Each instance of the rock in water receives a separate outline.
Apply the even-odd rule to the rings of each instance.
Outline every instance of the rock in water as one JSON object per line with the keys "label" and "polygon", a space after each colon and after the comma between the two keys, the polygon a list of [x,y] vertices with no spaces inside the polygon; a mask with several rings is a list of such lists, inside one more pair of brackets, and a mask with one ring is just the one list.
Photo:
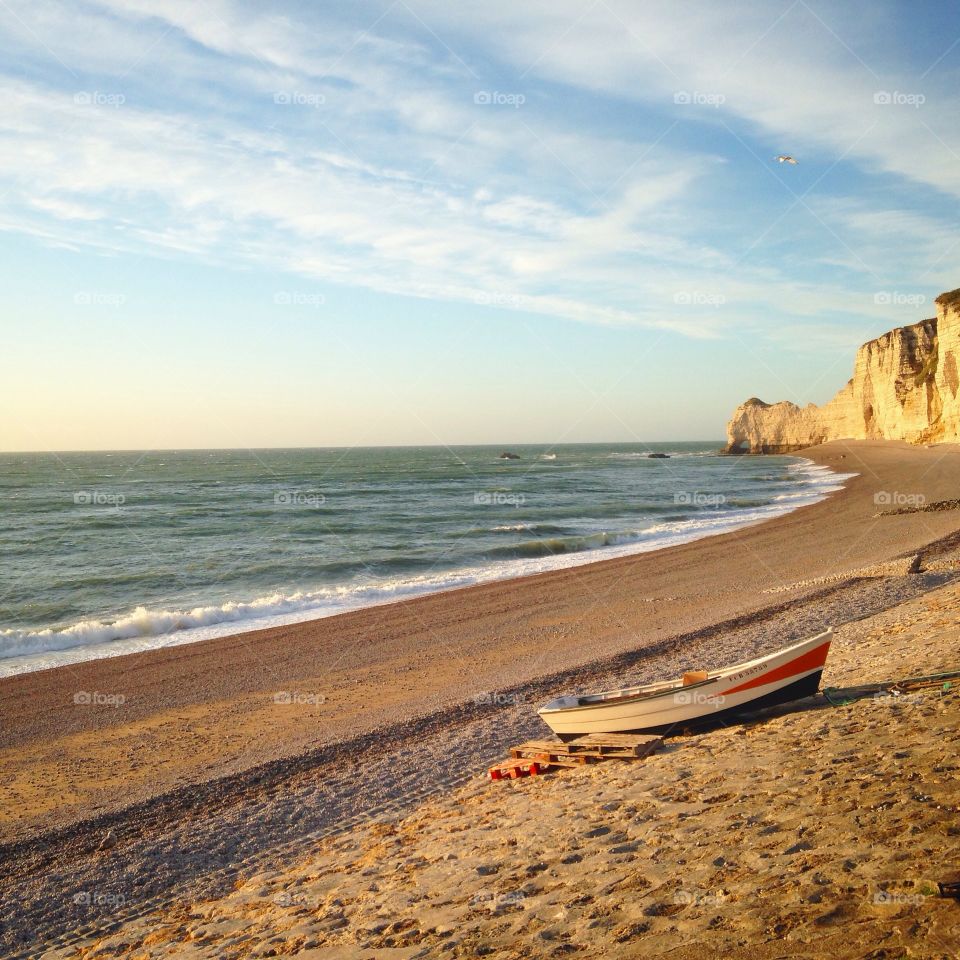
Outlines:
{"label": "rock in water", "polygon": [[499,455],[499,459],[515,460],[519,460],[520,456],[514,453],[505,451]]}
{"label": "rock in water", "polygon": [[788,401],[770,404],[753,397],[737,408],[727,427],[727,453],[784,453],[835,439],[894,439],[918,444],[960,441],[960,289],[941,294],[936,300],[937,317],[909,326],[898,328],[862,345],[857,352],[853,377],[833,399],[822,407],[811,404],[802,408]]}
{"label": "rock in water", "polygon": [[670,458],[670,455],[663,453],[650,453],[646,456],[651,459],[666,459]]}

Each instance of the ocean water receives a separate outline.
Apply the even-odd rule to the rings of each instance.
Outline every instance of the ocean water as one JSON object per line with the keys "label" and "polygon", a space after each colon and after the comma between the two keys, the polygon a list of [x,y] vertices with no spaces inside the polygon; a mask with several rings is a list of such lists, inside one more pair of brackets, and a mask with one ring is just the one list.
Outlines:
{"label": "ocean water", "polygon": [[[719,442],[651,444],[600,444],[510,448],[520,459],[503,459],[494,447],[13,454],[0,456],[0,675],[318,617],[405,597],[656,549],[753,523],[819,500],[842,485],[844,477],[795,457],[718,457]],[[669,453],[670,459],[649,459],[649,452]]]}

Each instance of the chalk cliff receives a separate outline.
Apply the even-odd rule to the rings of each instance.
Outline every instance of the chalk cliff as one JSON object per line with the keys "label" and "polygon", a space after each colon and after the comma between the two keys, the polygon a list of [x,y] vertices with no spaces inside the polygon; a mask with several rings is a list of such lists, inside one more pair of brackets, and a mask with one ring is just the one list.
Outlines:
{"label": "chalk cliff", "polygon": [[731,453],[783,453],[834,439],[894,439],[917,443],[960,441],[960,377],[960,288],[936,298],[937,317],[894,330],[864,344],[857,352],[853,377],[829,403],[819,407],[813,404],[802,408],[788,401],[768,404],[754,397],[737,407],[727,427],[727,451]]}

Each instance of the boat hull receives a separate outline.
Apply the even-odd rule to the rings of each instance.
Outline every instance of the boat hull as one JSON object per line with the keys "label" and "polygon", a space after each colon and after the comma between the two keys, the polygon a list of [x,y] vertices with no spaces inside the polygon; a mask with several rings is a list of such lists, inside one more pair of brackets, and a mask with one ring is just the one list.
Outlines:
{"label": "boat hull", "polygon": [[[645,726],[624,730],[607,730],[595,732],[650,734],[667,735],[672,733],[705,731],[726,725],[754,712],[814,695],[818,692],[822,674],[821,670],[802,679],[791,683],[782,688],[752,700],[740,706],[722,709],[712,714],[691,719],[650,726]],[[556,734],[562,742],[569,742],[583,735],[581,732]]]}
{"label": "boat hull", "polygon": [[707,728],[728,723],[745,714],[812,695],[817,692],[833,634],[829,631],[773,654],[711,674],[707,679],[685,686],[676,683],[653,685],[580,697],[562,697],[539,709],[539,715],[561,739],[567,740],[586,734],[615,733],[651,733],[662,734]]}

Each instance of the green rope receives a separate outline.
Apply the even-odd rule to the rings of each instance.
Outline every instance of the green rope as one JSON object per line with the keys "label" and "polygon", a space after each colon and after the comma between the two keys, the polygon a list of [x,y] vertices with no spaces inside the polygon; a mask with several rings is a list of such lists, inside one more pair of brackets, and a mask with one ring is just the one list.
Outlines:
{"label": "green rope", "polygon": [[946,694],[954,687],[952,681],[960,678],[960,671],[950,671],[942,673],[887,681],[868,685],[857,690],[859,695],[851,696],[845,693],[844,688],[832,687],[823,688],[822,694],[832,706],[844,706],[865,698],[879,692],[884,692],[914,683],[927,683],[931,685],[942,680],[941,693]]}

